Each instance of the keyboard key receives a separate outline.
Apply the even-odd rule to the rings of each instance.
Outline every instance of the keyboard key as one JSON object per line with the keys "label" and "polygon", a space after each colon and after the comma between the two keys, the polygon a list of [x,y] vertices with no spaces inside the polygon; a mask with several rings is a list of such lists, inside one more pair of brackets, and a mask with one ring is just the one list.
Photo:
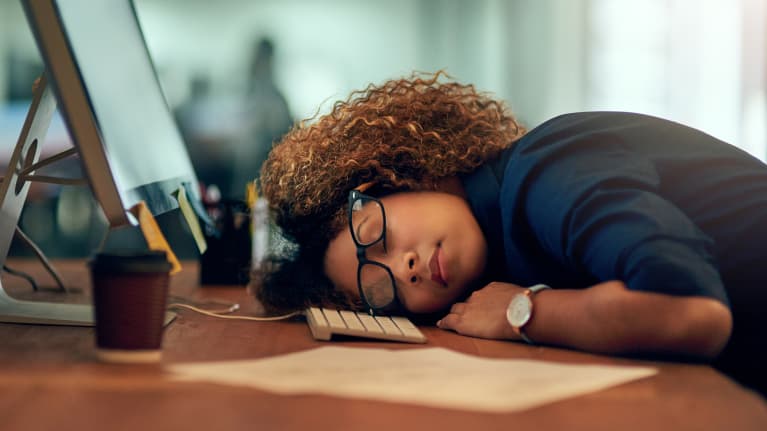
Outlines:
{"label": "keyboard key", "polygon": [[327,323],[324,314],[320,308],[312,307],[307,310],[306,315],[307,321],[309,324],[312,335],[315,339],[322,340],[330,340],[332,336],[331,329]]}
{"label": "keyboard key", "polygon": [[408,319],[403,317],[395,316],[391,317],[392,321],[400,328],[403,334],[407,336],[420,337],[424,337],[420,330]]}
{"label": "keyboard key", "polygon": [[328,326],[325,316],[321,309],[316,307],[310,307],[307,311],[311,314],[311,318],[313,318],[317,325],[324,326]]}
{"label": "keyboard key", "polygon": [[357,316],[357,314],[351,311],[345,310],[341,310],[343,311],[338,311],[349,329],[364,331],[365,329],[364,325],[361,322]]}
{"label": "keyboard key", "polygon": [[335,329],[338,328],[345,328],[347,327],[337,310],[324,309],[324,313],[328,323],[330,327]]}
{"label": "keyboard key", "polygon": [[392,316],[391,319],[398,327],[404,331],[407,330],[417,329],[417,327],[408,319],[404,317],[398,316]]}
{"label": "keyboard key", "polygon": [[361,322],[364,326],[367,331],[375,333],[385,333],[381,327],[373,317],[367,314],[358,313],[358,316]]}
{"label": "keyboard key", "polygon": [[400,335],[403,333],[396,324],[388,317],[386,316],[376,317],[376,320],[387,334],[393,334]]}

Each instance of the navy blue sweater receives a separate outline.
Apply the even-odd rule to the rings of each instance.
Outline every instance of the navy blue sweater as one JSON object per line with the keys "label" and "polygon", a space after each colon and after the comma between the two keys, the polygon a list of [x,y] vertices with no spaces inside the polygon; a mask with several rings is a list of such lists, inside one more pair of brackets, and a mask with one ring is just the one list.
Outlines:
{"label": "navy blue sweater", "polygon": [[527,285],[544,282],[555,288],[583,288],[605,280],[623,280],[630,289],[681,295],[700,295],[715,298],[729,305],[734,295],[747,300],[757,290],[767,290],[767,166],[741,150],[694,129],[654,117],[620,112],[593,112],[562,115],[536,127],[494,161],[462,178],[471,206],[490,244],[489,279]]}

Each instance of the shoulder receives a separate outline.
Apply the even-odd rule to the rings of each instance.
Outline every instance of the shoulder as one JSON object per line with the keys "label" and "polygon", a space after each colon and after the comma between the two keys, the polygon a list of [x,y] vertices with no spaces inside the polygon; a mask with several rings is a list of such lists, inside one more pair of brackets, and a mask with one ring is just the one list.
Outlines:
{"label": "shoulder", "polygon": [[668,121],[646,115],[626,112],[611,112],[600,111],[570,113],[555,117],[532,129],[512,146],[508,156],[504,161],[502,181],[504,185],[520,191],[524,184],[534,179],[539,183],[548,177],[557,188],[564,184],[573,187],[577,178],[592,179],[596,176],[630,175],[640,171],[642,176],[653,171],[650,156],[657,152],[665,151],[659,141],[651,145],[645,139],[659,128],[667,127]]}
{"label": "shoulder", "polygon": [[678,122],[667,119],[639,113],[614,111],[592,111],[563,114],[550,119],[533,128],[521,139],[514,144],[517,155],[533,150],[538,150],[555,146],[559,148],[568,146],[582,150],[587,148],[601,149],[607,146],[619,146],[630,147],[641,152],[662,153],[684,150],[683,153],[702,145],[706,145],[706,152],[713,148],[718,152],[727,152],[732,153],[735,148],[702,131]]}
{"label": "shoulder", "polygon": [[528,146],[543,142],[575,142],[590,139],[594,136],[611,137],[631,136],[653,130],[662,130],[675,129],[692,131],[693,129],[672,121],[648,115],[630,112],[608,111],[588,111],[563,114],[552,118],[531,129],[515,146]]}
{"label": "shoulder", "polygon": [[682,125],[673,121],[651,115],[633,112],[623,111],[584,111],[580,112],[565,113],[555,116],[543,122],[531,130],[531,132],[537,129],[544,130],[555,130],[561,128],[599,129],[608,126],[620,127],[629,124],[658,125]]}

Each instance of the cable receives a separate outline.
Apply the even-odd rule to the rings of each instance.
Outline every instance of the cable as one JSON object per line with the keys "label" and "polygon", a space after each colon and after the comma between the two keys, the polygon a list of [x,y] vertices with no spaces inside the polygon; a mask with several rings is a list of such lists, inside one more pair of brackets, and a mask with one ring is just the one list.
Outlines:
{"label": "cable", "polygon": [[16,225],[16,232],[26,245],[28,245],[33,251],[46,269],[53,278],[61,291],[67,294],[67,290],[60,276],[50,263],[47,258],[39,247],[22,231],[18,225]]}
{"label": "cable", "polygon": [[178,303],[190,305],[197,307],[197,308],[208,307],[212,305],[223,307],[224,308],[216,309],[205,308],[206,311],[218,314],[228,314],[237,311],[240,307],[238,303],[226,302],[213,299],[202,302],[194,302],[180,296],[169,295],[169,301],[173,304]]}
{"label": "cable", "polygon": [[[178,303],[173,303],[168,306],[168,308],[185,308],[207,316],[225,319],[236,320],[265,321],[275,321],[287,319],[304,313],[301,311],[297,311],[283,315],[277,316],[262,317],[248,316],[238,316],[221,314],[205,310],[188,304]],[[234,307],[239,308],[239,304],[234,304]]]}
{"label": "cable", "polygon": [[23,278],[28,281],[31,285],[34,291],[38,291],[39,289],[34,277],[22,271],[13,269],[7,266],[8,265],[3,265],[3,269],[10,274],[18,277]]}

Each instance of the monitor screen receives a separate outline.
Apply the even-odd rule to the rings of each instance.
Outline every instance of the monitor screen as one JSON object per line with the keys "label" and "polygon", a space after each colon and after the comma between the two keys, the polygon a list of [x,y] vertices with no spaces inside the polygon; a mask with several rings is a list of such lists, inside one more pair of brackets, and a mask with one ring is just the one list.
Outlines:
{"label": "monitor screen", "polygon": [[165,100],[131,0],[54,0],[50,1],[24,1],[25,7],[58,99],[60,108],[79,153],[92,188],[112,227],[131,222],[125,211],[143,199],[155,216],[178,207],[172,193],[185,183],[192,200],[200,200],[196,176],[185,146]]}

